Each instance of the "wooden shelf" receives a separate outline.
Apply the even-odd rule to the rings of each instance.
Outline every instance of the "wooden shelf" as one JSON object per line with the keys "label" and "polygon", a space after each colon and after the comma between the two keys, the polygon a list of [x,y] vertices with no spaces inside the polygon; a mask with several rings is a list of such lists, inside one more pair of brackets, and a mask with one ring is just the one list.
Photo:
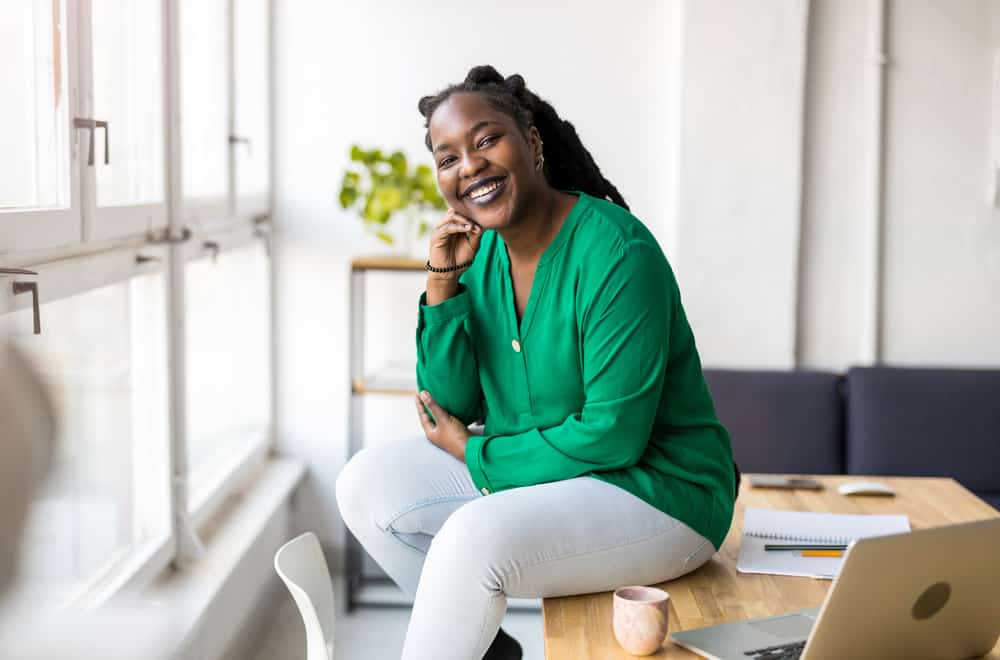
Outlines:
{"label": "wooden shelf", "polygon": [[363,378],[357,378],[352,381],[352,392],[356,394],[364,394],[403,395],[411,396],[417,394],[417,387],[415,371],[415,364],[409,364],[390,362]]}
{"label": "wooden shelf", "polygon": [[425,271],[425,261],[409,257],[395,256],[360,256],[352,259],[351,263],[352,271],[365,271],[372,270],[395,271],[414,271],[421,272]]}
{"label": "wooden shelf", "polygon": [[416,385],[414,382],[411,387],[403,383],[393,383],[364,380],[358,379],[352,383],[352,392],[355,394],[367,395],[371,394],[394,395],[402,396],[416,395],[417,391]]}

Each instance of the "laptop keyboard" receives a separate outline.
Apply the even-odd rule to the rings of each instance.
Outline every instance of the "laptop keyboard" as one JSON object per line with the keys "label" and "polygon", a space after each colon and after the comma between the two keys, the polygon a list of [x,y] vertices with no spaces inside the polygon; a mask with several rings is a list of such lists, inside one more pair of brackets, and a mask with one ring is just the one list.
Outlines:
{"label": "laptop keyboard", "polygon": [[805,645],[805,641],[775,646],[744,652],[745,655],[756,660],[797,660],[801,655]]}

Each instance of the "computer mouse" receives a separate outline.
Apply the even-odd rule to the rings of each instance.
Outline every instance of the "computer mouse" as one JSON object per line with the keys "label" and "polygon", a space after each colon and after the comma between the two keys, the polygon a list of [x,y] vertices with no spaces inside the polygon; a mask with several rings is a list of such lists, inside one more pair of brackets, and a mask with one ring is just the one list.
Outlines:
{"label": "computer mouse", "polygon": [[871,481],[854,481],[841,484],[838,488],[838,493],[845,495],[866,495],[889,496],[894,496],[896,493],[895,489],[883,483]]}

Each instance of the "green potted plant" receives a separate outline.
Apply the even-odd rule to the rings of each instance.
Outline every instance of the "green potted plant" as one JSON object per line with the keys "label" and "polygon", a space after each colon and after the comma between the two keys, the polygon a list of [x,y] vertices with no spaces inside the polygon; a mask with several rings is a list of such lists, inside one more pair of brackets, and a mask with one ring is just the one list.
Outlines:
{"label": "green potted plant", "polygon": [[346,210],[353,209],[363,221],[366,229],[380,241],[402,254],[414,255],[417,241],[425,236],[429,227],[428,214],[432,211],[445,211],[447,206],[437,188],[433,171],[428,165],[418,164],[411,171],[405,154],[397,149],[387,156],[379,149],[366,150],[354,144],[350,151],[350,160],[358,166],[346,170],[343,176],[339,193],[339,204]]}

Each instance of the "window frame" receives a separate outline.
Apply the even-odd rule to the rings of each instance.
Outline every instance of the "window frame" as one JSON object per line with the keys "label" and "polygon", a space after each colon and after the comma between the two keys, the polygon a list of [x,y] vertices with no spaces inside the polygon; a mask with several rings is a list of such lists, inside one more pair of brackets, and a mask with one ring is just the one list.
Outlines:
{"label": "window frame", "polygon": [[79,74],[78,59],[75,54],[79,51],[79,37],[77,29],[79,8],[77,3],[63,0],[60,5],[63,16],[62,43],[59,48],[62,59],[60,66],[66,78],[66,109],[65,126],[67,131],[69,154],[68,162],[69,198],[65,207],[38,208],[16,208],[0,209],[0,253],[21,253],[73,245],[82,241],[82,184],[80,178],[80,166],[82,150],[77,129],[72,126],[79,107]]}
{"label": "window frame", "polygon": [[[167,190],[165,180],[162,190],[162,199],[158,202],[108,206],[99,206],[98,199],[97,167],[103,165],[103,149],[95,147],[94,166],[89,166],[81,156],[79,162],[82,198],[81,236],[84,243],[154,233],[167,227]],[[94,0],[79,0],[78,32],[79,46],[75,52],[78,59],[80,90],[78,111],[80,117],[102,119],[95,116],[94,87],[93,27],[92,9]],[[159,56],[160,85],[163,101],[160,126],[160,139],[163,144],[164,171],[170,158],[167,152],[167,119],[165,98],[168,91],[167,69],[166,62],[169,55],[164,32],[161,28],[161,45]],[[168,0],[157,0],[160,7],[161,27],[166,18]],[[115,127],[111,125],[108,130],[113,131]]]}
{"label": "window frame", "polygon": [[[180,100],[179,15],[181,0],[160,0],[162,24],[164,203],[106,208],[95,213],[96,175],[86,170],[86,131],[70,132],[71,208],[0,211],[0,239],[4,266],[24,268],[38,275],[0,275],[0,316],[32,306],[31,295],[13,295],[11,282],[36,282],[40,304],[156,270],[166,276],[169,457],[171,527],[168,540],[154,539],[134,548],[129,559],[80,586],[65,605],[95,608],[120,593],[143,588],[170,566],[181,569],[198,559],[201,549],[200,533],[230,497],[242,490],[273,452],[275,385],[275,295],[273,261],[269,259],[267,279],[270,367],[271,424],[254,435],[192,499],[189,511],[185,413],[184,265],[205,255],[205,240],[216,243],[220,252],[262,240],[270,251],[270,214],[274,196],[274,99],[273,0],[266,0],[267,40],[267,194],[256,199],[252,211],[237,213],[236,144],[229,144],[229,193],[224,203],[200,207],[185,204],[183,195]],[[80,26],[89,16],[90,0],[65,1],[65,55],[70,101],[67,114],[70,126],[81,104],[78,66],[89,66],[90,53],[79,55],[90,45],[80,38]],[[217,0],[227,5],[229,127],[234,125],[233,0]],[[59,332],[46,326],[43,312],[41,320],[43,333]]]}

